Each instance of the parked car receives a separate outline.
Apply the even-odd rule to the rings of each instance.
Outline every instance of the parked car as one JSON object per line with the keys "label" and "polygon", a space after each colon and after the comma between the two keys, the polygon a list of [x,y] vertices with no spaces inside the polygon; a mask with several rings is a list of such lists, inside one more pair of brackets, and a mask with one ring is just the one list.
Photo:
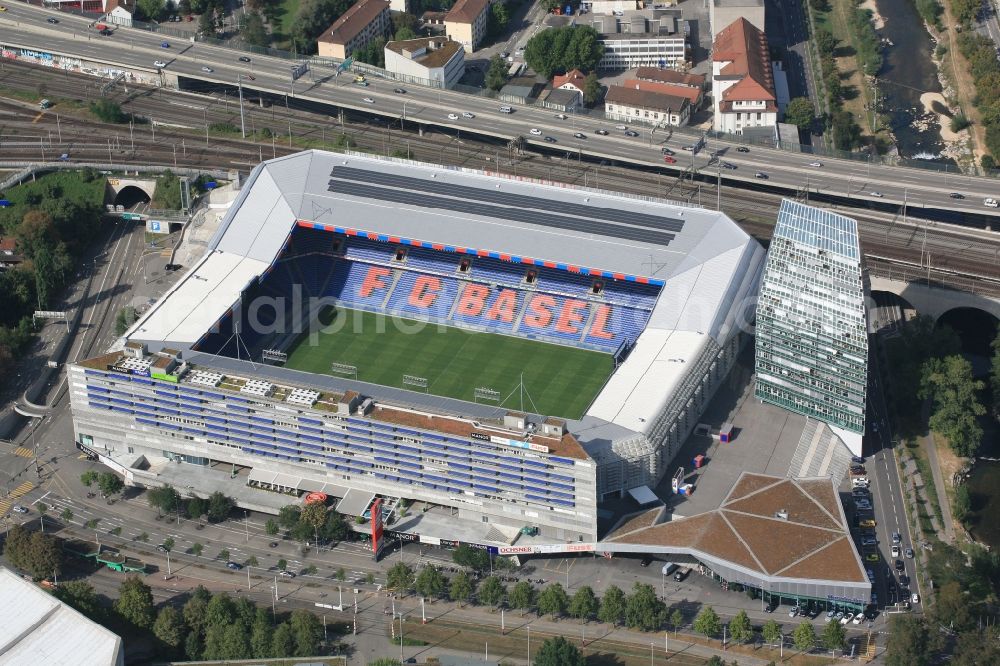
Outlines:
{"label": "parked car", "polygon": [[865,537],[862,541],[862,546],[877,546],[877,539],[874,537]]}
{"label": "parked car", "polygon": [[866,460],[863,456],[852,456],[851,460],[853,464],[854,463],[859,464],[863,464],[867,461]]}
{"label": "parked car", "polygon": [[873,552],[865,555],[865,561],[876,563],[880,561],[880,557],[877,552]]}
{"label": "parked car", "polygon": [[860,625],[863,620],[864,620],[864,614],[859,612],[860,613],[856,614],[852,621],[852,624],[856,625]]}
{"label": "parked car", "polygon": [[800,610],[798,606],[793,606],[789,611],[788,615],[792,618],[797,617],[799,614]]}
{"label": "parked car", "polygon": [[847,612],[840,620],[840,625],[845,625],[851,622],[854,617],[853,613]]}
{"label": "parked car", "polygon": [[652,563],[653,559],[651,556],[646,555],[641,559],[640,564],[641,567],[647,567]]}

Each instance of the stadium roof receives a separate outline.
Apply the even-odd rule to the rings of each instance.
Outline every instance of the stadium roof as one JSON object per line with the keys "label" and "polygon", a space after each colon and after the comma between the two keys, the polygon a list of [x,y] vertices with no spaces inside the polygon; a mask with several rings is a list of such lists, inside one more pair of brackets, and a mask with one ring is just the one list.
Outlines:
{"label": "stadium roof", "polygon": [[856,584],[863,587],[868,584],[865,568],[855,548],[833,483],[829,478],[791,479],[744,472],[718,509],[694,516],[660,523],[665,509],[655,509],[627,517],[604,541],[619,544],[627,543],[676,549],[706,560],[716,559],[766,577]]}
{"label": "stadium roof", "polygon": [[89,619],[34,584],[25,580],[10,570],[0,567],[0,628],[0,664],[44,664],[48,666],[111,666],[124,664],[123,644],[120,637]]}

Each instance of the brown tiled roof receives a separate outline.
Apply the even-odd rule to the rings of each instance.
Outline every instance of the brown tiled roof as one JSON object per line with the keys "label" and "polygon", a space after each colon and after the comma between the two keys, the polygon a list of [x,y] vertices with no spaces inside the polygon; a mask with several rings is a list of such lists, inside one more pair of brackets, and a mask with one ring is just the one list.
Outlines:
{"label": "brown tiled roof", "polygon": [[634,75],[636,79],[679,85],[701,88],[705,87],[706,77],[703,75],[687,73],[674,70],[662,69],[650,67],[638,67]]}
{"label": "brown tiled roof", "polygon": [[652,526],[664,511],[664,507],[660,506],[654,508],[624,517],[612,533],[625,534],[646,527]]}
{"label": "brown tiled roof", "polygon": [[359,0],[346,11],[320,36],[319,41],[337,44],[345,44],[367,27],[378,15],[387,10],[390,4],[388,0]]}
{"label": "brown tiled roof", "polygon": [[826,528],[835,530],[840,528],[840,523],[793,482],[788,481],[757,491],[739,499],[726,502],[721,508],[773,519],[777,511],[787,511],[789,522]]}
{"label": "brown tiled roof", "polygon": [[633,79],[627,79],[622,86],[641,90],[655,92],[676,97],[684,97],[692,104],[696,103],[703,93],[700,88],[658,82]]}
{"label": "brown tiled roof", "polygon": [[[487,427],[476,428],[470,422],[443,416],[426,415],[384,406],[377,406],[370,416],[375,419],[400,425],[416,427],[463,437],[470,437],[472,432],[476,432],[510,438],[511,433],[500,429],[491,429]],[[566,434],[560,439],[549,437],[537,433],[532,436],[532,442],[548,447],[550,453],[560,456],[583,460],[588,460],[590,457],[576,439],[571,434]]]}
{"label": "brown tiled roof", "polygon": [[684,97],[679,97],[656,92],[621,86],[609,86],[605,99],[606,102],[616,103],[628,106],[652,109],[663,111],[669,110],[675,112],[681,111],[684,107],[689,105],[688,99]]}
{"label": "brown tiled roof", "polygon": [[[831,512],[830,502],[837,502],[832,482],[828,479],[806,479],[801,482],[786,478],[744,473],[719,509],[698,515],[643,527],[654,510],[640,513],[622,523],[604,541],[616,543],[685,548],[770,576],[865,583],[866,576],[839,511]],[[788,511],[788,520],[773,517],[773,512],[782,508]]]}
{"label": "brown tiled roof", "polygon": [[446,21],[458,23],[473,23],[480,14],[487,9],[490,0],[458,0],[446,16]]}
{"label": "brown tiled roof", "polygon": [[430,37],[399,41],[393,41],[386,44],[386,48],[402,55],[404,50],[414,51],[422,48],[426,48],[433,44],[438,46],[432,50],[428,48],[424,54],[412,59],[424,67],[431,68],[440,67],[446,64],[458,51],[463,50],[462,46],[457,42],[439,37]]}
{"label": "brown tiled roof", "polygon": [[740,81],[729,88],[723,93],[723,100],[776,100],[768,43],[766,35],[742,16],[716,35],[713,47],[713,62],[728,62],[720,71],[720,77],[740,77]]}
{"label": "brown tiled roof", "polygon": [[569,82],[582,91],[585,76],[579,69],[572,69],[564,75],[554,77],[552,81],[552,87],[557,89]]}

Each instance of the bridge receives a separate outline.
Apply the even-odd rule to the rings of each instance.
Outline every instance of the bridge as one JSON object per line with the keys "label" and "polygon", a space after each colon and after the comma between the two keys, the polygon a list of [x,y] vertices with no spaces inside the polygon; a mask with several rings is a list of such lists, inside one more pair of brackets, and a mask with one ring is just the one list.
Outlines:
{"label": "bridge", "polygon": [[[709,146],[699,152],[679,152],[684,145],[695,143],[700,134],[691,129],[675,128],[669,138],[637,125],[640,136],[632,139],[615,130],[608,136],[596,135],[596,130],[614,127],[599,114],[557,118],[554,111],[530,105],[514,105],[515,113],[501,114],[495,99],[406,83],[406,94],[395,93],[401,82],[370,76],[368,87],[355,86],[351,76],[339,76],[339,62],[313,58],[305,75],[293,81],[292,70],[303,63],[255,53],[250,64],[238,62],[242,51],[120,26],[110,38],[96,34],[84,18],[61,13],[58,27],[45,23],[52,12],[18,2],[0,18],[0,42],[10,50],[40,55],[60,68],[112,76],[112,70],[126,70],[128,82],[188,90],[242,87],[244,98],[326,105],[331,111],[354,110],[421,127],[434,127],[459,134],[465,132],[506,142],[518,136],[543,151],[556,151],[651,168],[707,173],[731,183],[760,184],[754,173],[767,173],[767,187],[815,196],[836,197],[909,208],[912,214],[959,218],[962,213],[990,222],[1000,211],[983,206],[984,198],[996,196],[998,187],[993,179],[846,159],[822,158],[756,146],[746,153],[736,151],[739,138],[709,140]],[[678,164],[664,164],[660,148],[666,144],[678,150]],[[470,112],[475,119],[448,120],[448,114]],[[719,154],[738,169],[721,169]],[[189,127],[201,128],[201,118],[191,117]],[[164,59],[166,67],[154,67],[153,60]],[[532,136],[527,129],[537,129],[541,134]],[[953,191],[964,198],[951,198]],[[160,48],[165,40],[171,47]]]}

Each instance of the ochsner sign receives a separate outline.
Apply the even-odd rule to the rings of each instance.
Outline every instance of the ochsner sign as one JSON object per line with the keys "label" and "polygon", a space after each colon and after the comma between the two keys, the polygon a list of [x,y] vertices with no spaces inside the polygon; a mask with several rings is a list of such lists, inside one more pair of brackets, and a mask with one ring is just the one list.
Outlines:
{"label": "ochsner sign", "polygon": [[548,554],[561,553],[584,552],[592,552],[596,550],[596,543],[573,543],[571,544],[555,544],[535,545],[513,546],[504,546],[498,547],[498,555],[504,555]]}

